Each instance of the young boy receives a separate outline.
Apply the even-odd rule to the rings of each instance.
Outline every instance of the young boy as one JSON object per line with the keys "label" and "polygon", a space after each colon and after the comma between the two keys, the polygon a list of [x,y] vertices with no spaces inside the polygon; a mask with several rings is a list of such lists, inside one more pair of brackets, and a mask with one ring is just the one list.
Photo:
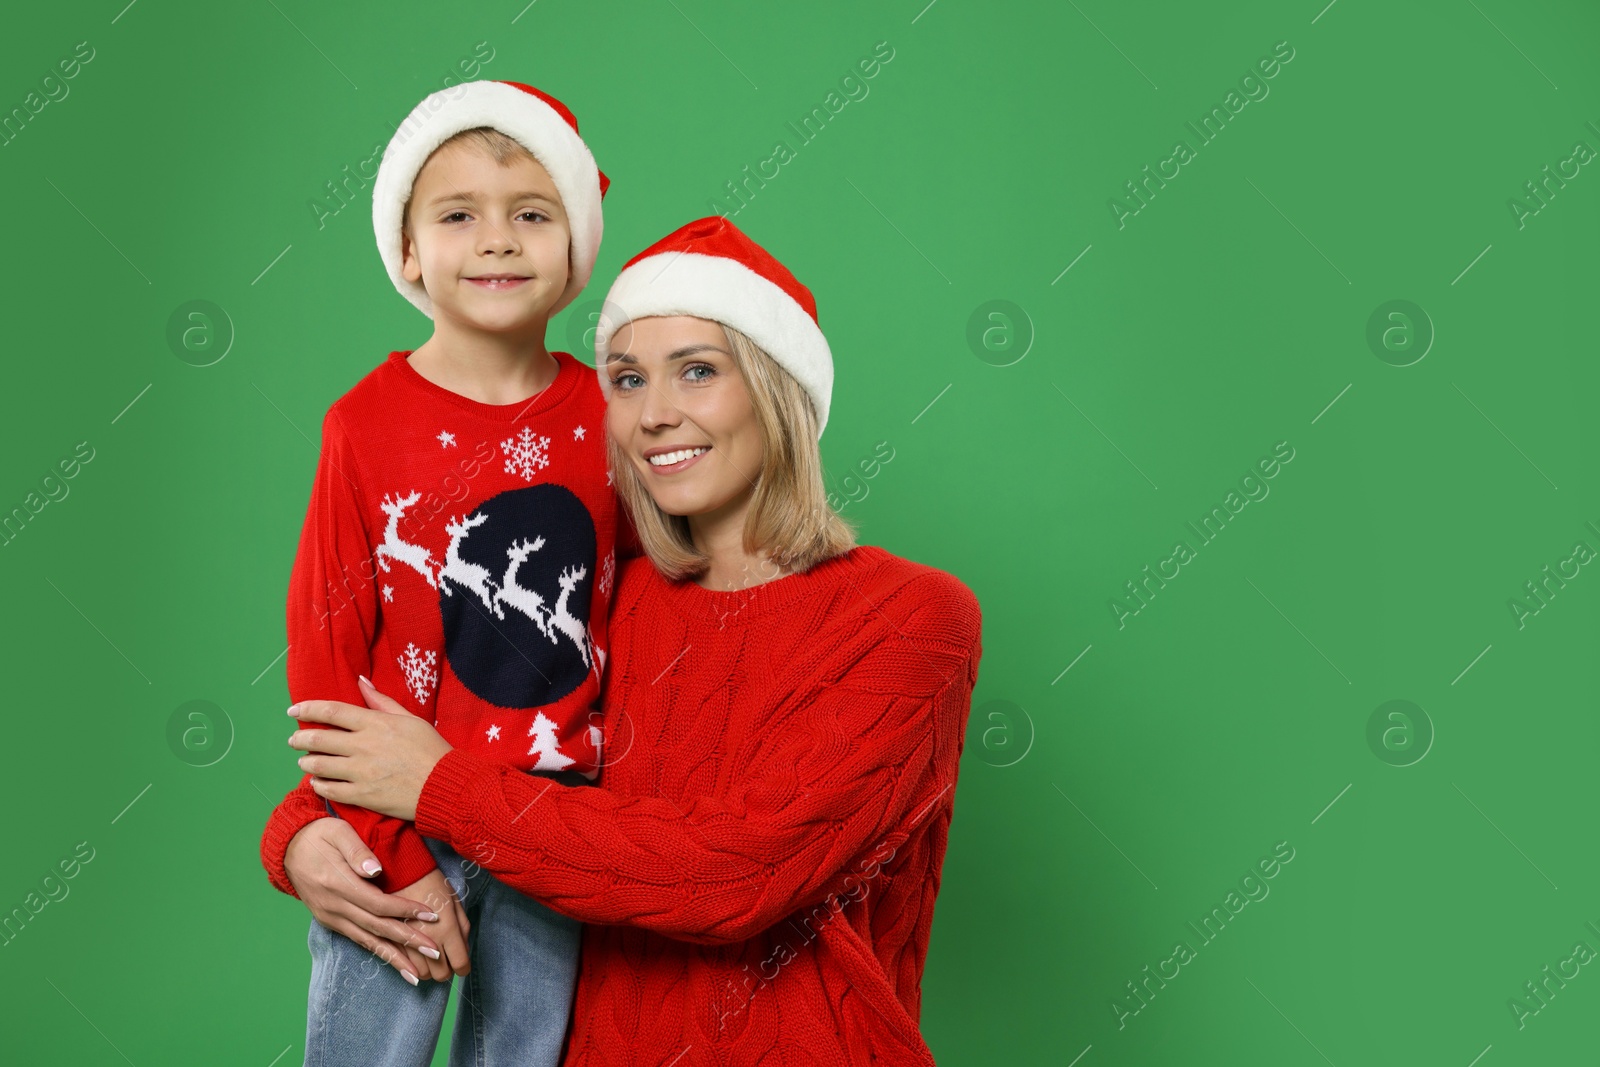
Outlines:
{"label": "young boy", "polygon": [[[374,222],[380,254],[397,289],[435,322],[433,335],[416,352],[393,352],[331,407],[323,423],[321,456],[289,586],[287,674],[291,700],[330,699],[365,706],[358,676],[432,722],[451,745],[574,785],[594,781],[600,761],[600,731],[592,721],[604,665],[603,641],[614,570],[618,512],[606,465],[603,398],[592,370],[543,343],[549,318],[576,298],[590,277],[602,235],[601,201],[607,185],[564,104],[519,82],[477,81],[433,93],[396,129],[373,184]],[[453,974],[467,970],[467,926],[472,946],[450,1062],[557,1064],[576,975],[580,924],[505,886],[442,841],[423,838],[411,824],[315,797],[304,779],[285,802],[302,815],[292,830],[328,813],[348,820],[378,859],[374,883],[438,912],[428,932],[446,952],[423,976],[380,965],[357,943],[312,921],[306,1065],[425,1065],[433,1058]],[[281,855],[286,841],[263,840],[263,855]]]}

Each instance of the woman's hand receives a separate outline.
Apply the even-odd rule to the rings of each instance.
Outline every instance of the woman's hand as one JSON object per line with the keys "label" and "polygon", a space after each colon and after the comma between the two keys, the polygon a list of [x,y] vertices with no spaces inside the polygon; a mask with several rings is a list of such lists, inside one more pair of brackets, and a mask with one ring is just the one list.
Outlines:
{"label": "woman's hand", "polygon": [[[377,870],[375,858],[349,824],[338,818],[319,818],[305,826],[290,840],[284,863],[291,883],[316,920],[329,929],[347,937],[398,970],[414,985],[419,976],[445,978],[456,968],[458,973],[466,973],[465,935],[468,925],[464,915],[459,915],[459,923],[440,932],[437,928],[442,919],[425,901],[432,884],[424,886],[425,878],[403,892],[419,890],[424,902],[384,893],[365,879],[371,876],[361,866],[370,862],[374,874]],[[454,907],[452,919],[460,913],[452,893],[447,902]],[[450,966],[441,961],[441,944],[449,956]],[[438,941],[423,930],[435,930]]]}
{"label": "woman's hand", "polygon": [[341,728],[299,730],[290,736],[289,746],[308,752],[298,760],[300,767],[311,775],[310,785],[317,795],[413,822],[421,790],[436,763],[452,748],[428,722],[412,714],[397,702],[381,694],[363,677],[360,682],[370,708],[361,708],[335,701],[304,701],[288,710],[302,722],[321,723]]}

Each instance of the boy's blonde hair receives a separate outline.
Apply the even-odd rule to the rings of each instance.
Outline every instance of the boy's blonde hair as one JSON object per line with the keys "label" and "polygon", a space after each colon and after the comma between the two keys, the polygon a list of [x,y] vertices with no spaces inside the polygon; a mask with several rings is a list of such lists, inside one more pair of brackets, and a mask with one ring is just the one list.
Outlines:
{"label": "boy's blonde hair", "polygon": [[[802,572],[855,546],[856,530],[828,504],[819,447],[816,415],[810,398],[796,380],[743,332],[720,323],[751,399],[763,445],[761,469],[756,480],[743,531],[744,551],[763,554],[785,571]],[[638,533],[644,551],[661,574],[672,581],[697,576],[709,568],[710,558],[694,546],[686,517],[667,514],[654,501],[635,466],[607,434],[607,450],[615,488]]]}

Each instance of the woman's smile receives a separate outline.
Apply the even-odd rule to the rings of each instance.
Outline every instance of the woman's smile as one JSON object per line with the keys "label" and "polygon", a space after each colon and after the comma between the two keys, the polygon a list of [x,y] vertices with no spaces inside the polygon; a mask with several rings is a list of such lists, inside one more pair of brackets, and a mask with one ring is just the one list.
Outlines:
{"label": "woman's smile", "polygon": [[688,469],[703,455],[710,451],[710,446],[665,446],[648,450],[643,454],[653,473],[664,474],[672,474]]}

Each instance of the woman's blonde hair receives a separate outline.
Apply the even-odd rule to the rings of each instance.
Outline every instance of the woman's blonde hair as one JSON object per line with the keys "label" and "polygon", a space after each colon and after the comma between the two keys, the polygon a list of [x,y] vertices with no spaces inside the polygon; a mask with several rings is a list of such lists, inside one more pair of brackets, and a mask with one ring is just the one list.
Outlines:
{"label": "woman's blonde hair", "polygon": [[[751,400],[763,446],[761,469],[756,480],[743,531],[744,551],[764,555],[783,571],[800,572],[854,548],[856,531],[828,503],[820,454],[815,411],[809,396],[794,378],[744,333],[720,323]],[[699,575],[709,567],[710,558],[694,546],[686,517],[667,514],[655,503],[633,463],[608,434],[608,457],[616,489],[637,531],[644,551],[662,575],[674,581]]]}

